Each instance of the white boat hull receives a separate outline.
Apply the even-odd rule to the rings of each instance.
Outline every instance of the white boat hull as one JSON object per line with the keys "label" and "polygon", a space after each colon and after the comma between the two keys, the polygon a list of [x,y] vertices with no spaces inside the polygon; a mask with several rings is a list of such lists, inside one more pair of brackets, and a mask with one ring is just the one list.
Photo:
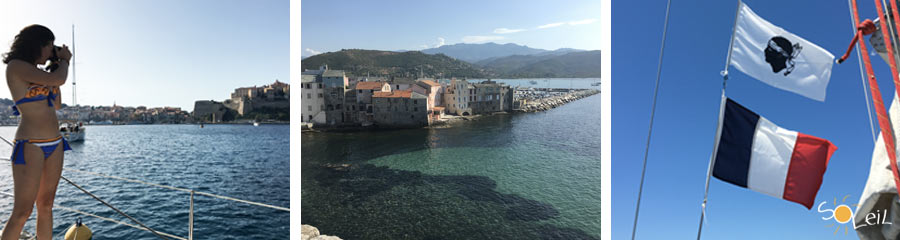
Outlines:
{"label": "white boat hull", "polygon": [[79,132],[63,132],[61,133],[64,138],[69,142],[85,141],[84,140],[84,138],[85,134],[83,130]]}

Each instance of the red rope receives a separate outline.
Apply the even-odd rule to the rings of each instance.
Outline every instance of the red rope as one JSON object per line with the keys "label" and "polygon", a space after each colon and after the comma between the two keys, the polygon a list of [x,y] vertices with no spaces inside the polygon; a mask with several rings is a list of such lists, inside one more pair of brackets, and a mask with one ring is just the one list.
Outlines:
{"label": "red rope", "polygon": [[[869,82],[869,86],[872,96],[872,100],[875,107],[887,154],[889,158],[892,171],[894,178],[895,188],[900,195],[900,189],[895,186],[900,186],[900,177],[898,174],[896,159],[897,159],[896,152],[894,134],[891,122],[885,108],[874,72],[872,67],[867,49],[864,43],[864,34],[859,34],[862,30],[858,30],[856,36],[857,41],[861,52],[861,56],[865,66]],[[880,21],[882,25],[882,29],[885,37],[884,40],[890,56],[889,60],[892,70],[896,86],[897,81],[896,68],[893,57],[893,49],[890,40],[890,35],[884,33],[887,29],[884,25],[884,21]],[[856,0],[852,0],[853,16],[855,25],[862,26],[859,21],[858,6]],[[875,0],[878,7],[879,15],[883,15],[882,10],[877,0]]]}
{"label": "red rope", "polygon": [[[889,34],[889,29],[886,25],[888,19],[886,18],[881,21],[879,21],[885,45],[887,50],[890,68],[891,66],[892,77],[895,87],[895,91],[900,91],[900,79],[898,79],[898,72],[895,58],[894,57],[894,51],[892,41],[893,36]],[[898,174],[898,169],[896,159],[896,138],[891,138],[890,148],[887,153],[892,157],[890,162],[895,184],[895,188],[900,195],[900,174]],[[879,0],[874,0],[877,10],[878,16],[886,16],[881,5]],[[889,116],[886,112],[883,118],[888,119],[886,126],[890,127],[891,131],[891,136],[896,136],[893,133]],[[891,1],[895,9],[894,15],[896,18],[896,4]]]}
{"label": "red rope", "polygon": [[877,28],[871,20],[867,19],[862,22],[863,23],[858,24],[857,31],[856,35],[853,38],[846,52],[837,62],[839,64],[845,61],[850,55],[850,54],[857,42],[857,41],[861,35],[869,35],[875,32]]}

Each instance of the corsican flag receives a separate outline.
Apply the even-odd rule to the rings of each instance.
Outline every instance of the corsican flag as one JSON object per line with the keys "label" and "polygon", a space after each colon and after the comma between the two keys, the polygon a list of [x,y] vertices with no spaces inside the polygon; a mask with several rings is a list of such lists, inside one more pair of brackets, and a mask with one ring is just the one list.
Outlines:
{"label": "corsican flag", "polygon": [[820,186],[830,157],[837,148],[827,140],[782,128],[742,106],[730,99],[725,98],[719,122],[721,134],[717,137],[713,171],[713,175],[718,179],[768,195],[799,203],[811,209]]}
{"label": "corsican flag", "polygon": [[777,88],[793,92],[818,101],[824,101],[834,59],[833,55],[820,47],[781,28],[772,24],[754,13],[748,6],[741,2],[739,8],[735,25],[731,55],[730,64],[741,71],[759,80]]}

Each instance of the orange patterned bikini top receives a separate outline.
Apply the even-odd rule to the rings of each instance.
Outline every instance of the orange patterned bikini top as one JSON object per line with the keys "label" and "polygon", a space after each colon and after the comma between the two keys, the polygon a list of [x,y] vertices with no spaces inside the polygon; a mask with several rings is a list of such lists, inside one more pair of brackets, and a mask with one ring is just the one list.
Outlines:
{"label": "orange patterned bikini top", "polygon": [[[29,102],[46,100],[48,102],[48,106],[53,107],[53,101],[59,94],[59,89],[37,84],[32,83],[29,87],[25,97],[15,102],[16,105]],[[14,115],[20,115],[20,113],[15,105],[12,107]]]}

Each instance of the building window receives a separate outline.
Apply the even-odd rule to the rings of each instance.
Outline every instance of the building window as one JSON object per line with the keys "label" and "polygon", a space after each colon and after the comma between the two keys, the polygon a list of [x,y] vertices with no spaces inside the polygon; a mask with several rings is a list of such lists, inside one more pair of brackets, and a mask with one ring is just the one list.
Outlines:
{"label": "building window", "polygon": [[308,111],[312,111],[312,107],[310,104],[308,107]]}
{"label": "building window", "polygon": [[323,88],[321,83],[319,83],[318,86],[319,89]]}
{"label": "building window", "polygon": [[323,94],[322,93],[318,93],[318,98],[323,98]]}
{"label": "building window", "polygon": [[307,89],[310,89],[311,87],[309,83],[307,83],[306,86]]}
{"label": "building window", "polygon": [[307,96],[308,99],[311,99],[311,93],[308,93]]}
{"label": "building window", "polygon": [[362,90],[358,90],[358,93],[362,93]]}
{"label": "building window", "polygon": [[413,100],[413,104],[417,104],[417,100]]}
{"label": "building window", "polygon": [[414,119],[414,115],[411,115],[411,119]]}
{"label": "building window", "polygon": [[415,112],[417,112],[417,107],[414,107],[413,110]]}

